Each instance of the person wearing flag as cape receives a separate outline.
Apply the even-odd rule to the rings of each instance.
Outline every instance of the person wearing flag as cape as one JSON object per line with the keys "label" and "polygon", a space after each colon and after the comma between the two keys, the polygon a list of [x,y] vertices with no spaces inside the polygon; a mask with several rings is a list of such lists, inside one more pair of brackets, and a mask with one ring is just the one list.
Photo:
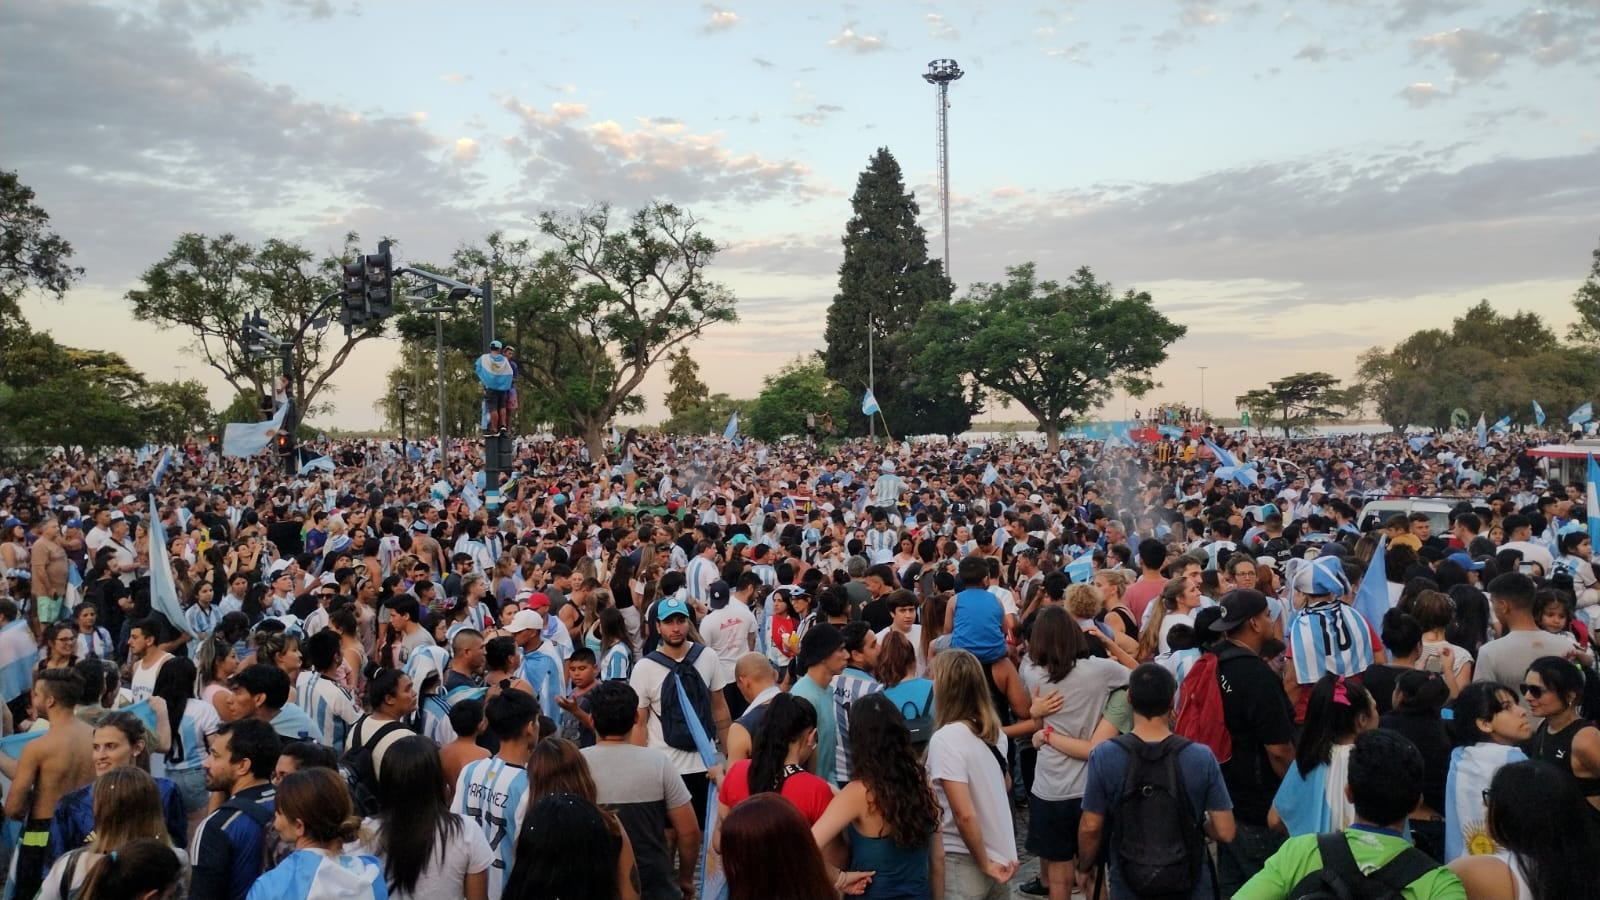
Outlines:
{"label": "person wearing flag as cape", "polygon": [[484,401],[487,421],[484,431],[488,434],[506,434],[509,428],[510,396],[514,381],[514,366],[503,350],[503,344],[496,340],[490,342],[489,350],[478,358],[475,364],[475,372],[484,388]]}

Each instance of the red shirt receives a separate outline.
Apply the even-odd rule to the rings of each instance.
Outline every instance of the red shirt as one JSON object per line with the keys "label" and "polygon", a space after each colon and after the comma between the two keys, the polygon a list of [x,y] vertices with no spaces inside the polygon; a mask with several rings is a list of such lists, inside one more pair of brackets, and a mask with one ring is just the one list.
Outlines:
{"label": "red shirt", "polygon": [[[803,815],[808,825],[813,825],[818,821],[833,798],[833,788],[821,778],[808,772],[801,771],[790,776],[783,782],[780,795],[795,805]],[[750,760],[744,759],[734,764],[727,772],[719,788],[718,797],[720,803],[731,808],[750,796],[748,782]]]}

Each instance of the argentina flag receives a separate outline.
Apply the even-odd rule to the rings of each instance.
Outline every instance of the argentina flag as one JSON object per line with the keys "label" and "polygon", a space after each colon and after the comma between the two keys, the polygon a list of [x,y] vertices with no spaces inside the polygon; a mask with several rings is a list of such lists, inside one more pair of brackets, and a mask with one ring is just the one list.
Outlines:
{"label": "argentina flag", "polygon": [[222,449],[223,455],[241,458],[253,457],[265,450],[273,438],[282,428],[285,415],[288,409],[288,403],[279,407],[273,418],[265,422],[243,423],[227,423],[224,430]]}
{"label": "argentina flag", "polygon": [[338,898],[345,900],[389,900],[382,862],[375,857],[366,855],[335,855],[309,849],[300,849],[291,854],[277,866],[261,876],[250,889],[246,900],[320,900]]}

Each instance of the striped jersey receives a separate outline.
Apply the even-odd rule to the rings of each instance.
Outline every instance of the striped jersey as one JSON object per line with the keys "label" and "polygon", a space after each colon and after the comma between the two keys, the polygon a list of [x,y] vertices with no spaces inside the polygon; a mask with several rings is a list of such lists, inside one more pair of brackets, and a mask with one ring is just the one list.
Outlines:
{"label": "striped jersey", "polygon": [[889,528],[879,529],[875,527],[868,530],[865,535],[865,551],[869,564],[875,565],[888,563],[892,561],[898,539],[897,532]]}
{"label": "striped jersey", "polygon": [[619,641],[602,654],[600,665],[600,679],[604,681],[619,680],[625,681],[629,678],[632,660],[627,641]]}
{"label": "striped jersey", "polygon": [[1367,621],[1353,608],[1336,600],[1310,606],[1298,613],[1285,631],[1298,684],[1312,684],[1329,673],[1348,677],[1358,675],[1374,664],[1374,647]]}
{"label": "striped jersey", "polygon": [[203,609],[198,602],[184,611],[191,640],[188,645],[191,657],[198,658],[199,651],[204,642],[210,638],[224,613],[218,606],[213,605],[208,609]]}
{"label": "striped jersey", "polygon": [[341,684],[308,670],[300,672],[296,680],[293,699],[298,706],[303,709],[318,727],[328,745],[335,748],[343,748],[348,728],[360,719],[361,712],[351,695]]}
{"label": "striped jersey", "polygon": [[709,604],[708,587],[720,577],[720,572],[714,560],[701,555],[689,560],[685,573],[687,590],[690,598],[702,604]]}
{"label": "striped jersey", "polygon": [[503,893],[506,881],[514,864],[516,838],[520,831],[529,805],[527,776],[524,768],[511,765],[496,757],[469,763],[462,771],[457,781],[451,811],[474,821],[482,830],[494,857],[488,875],[488,895],[491,900],[499,900]]}
{"label": "striped jersey", "polygon": [[836,783],[842,785],[851,779],[851,769],[849,747],[849,714],[851,705],[863,696],[883,691],[883,685],[866,673],[852,667],[848,667],[833,679],[831,687],[836,722],[835,741],[835,769],[833,776]]}
{"label": "striped jersey", "polygon": [[178,723],[178,732],[181,744],[181,754],[176,746],[163,756],[167,772],[199,769],[206,755],[209,737],[215,733],[221,724],[220,716],[211,702],[189,697]]}

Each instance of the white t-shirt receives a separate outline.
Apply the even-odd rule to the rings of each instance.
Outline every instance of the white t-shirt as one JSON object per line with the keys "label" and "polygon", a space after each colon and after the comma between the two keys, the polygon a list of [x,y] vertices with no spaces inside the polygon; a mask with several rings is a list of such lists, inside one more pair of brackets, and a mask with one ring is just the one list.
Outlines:
{"label": "white t-shirt", "polygon": [[141,702],[149,699],[153,694],[154,684],[161,669],[172,655],[161,650],[157,662],[147,668],[142,664],[143,660],[137,661],[133,664],[130,682],[130,686],[135,702]]}
{"label": "white t-shirt", "polygon": [[[661,750],[669,756],[680,775],[706,772],[706,767],[697,751],[680,750],[665,744],[660,720],[663,693],[670,673],[667,668],[646,656],[636,663],[629,683],[639,696],[639,709],[647,709],[651,712],[647,717],[647,746]],[[710,648],[703,650],[693,666],[714,694],[731,681],[723,677],[719,657]],[[715,740],[715,734],[707,736]]]}
{"label": "white t-shirt", "polygon": [[[916,659],[916,677],[927,677],[927,663],[923,655],[923,650],[921,644],[921,624],[912,623],[909,634],[905,635],[912,645]],[[875,633],[880,648],[885,637],[894,628],[890,626]]]}
{"label": "white t-shirt", "polygon": [[[413,891],[407,892],[390,889],[388,897],[392,900],[425,900],[429,898],[462,896],[464,876],[487,871],[493,863],[494,857],[483,831],[469,818],[464,818],[461,826],[434,848],[433,857],[420,874]],[[360,838],[347,852],[373,855],[387,863],[377,844],[377,834],[380,824],[379,820],[370,818],[364,820]]]}
{"label": "white t-shirt", "polygon": [[1012,815],[1001,765],[995,760],[995,751],[1003,760],[1007,753],[1007,738],[1002,734],[999,738],[999,746],[991,748],[964,723],[952,722],[938,729],[930,739],[926,763],[941,810],[940,832],[946,853],[970,854],[954,820],[943,782],[966,783],[978,820],[989,859],[1000,862],[1017,862],[1018,858]]}
{"label": "white t-shirt", "polygon": [[754,613],[742,602],[732,598],[729,603],[721,609],[710,612],[700,623],[699,630],[707,646],[716,653],[720,663],[721,677],[728,682],[733,682],[736,663],[741,656],[751,651],[750,637],[756,632],[757,624]]}
{"label": "white t-shirt", "polygon": [[1192,615],[1177,612],[1167,613],[1163,619],[1159,635],[1159,653],[1164,654],[1169,653],[1171,649],[1168,643],[1168,634],[1173,627],[1179,624],[1187,625],[1193,628],[1194,622]]}

